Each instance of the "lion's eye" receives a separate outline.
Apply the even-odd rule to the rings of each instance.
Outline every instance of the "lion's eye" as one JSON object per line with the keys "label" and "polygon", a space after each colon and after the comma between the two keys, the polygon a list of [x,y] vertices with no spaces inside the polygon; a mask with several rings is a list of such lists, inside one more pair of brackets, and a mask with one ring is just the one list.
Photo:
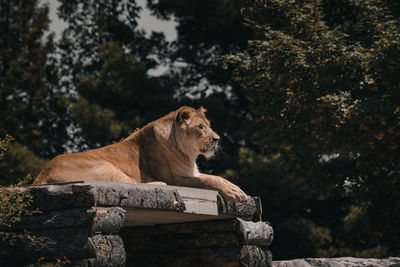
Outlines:
{"label": "lion's eye", "polygon": [[205,128],[203,125],[199,125],[198,127],[201,131],[202,130]]}

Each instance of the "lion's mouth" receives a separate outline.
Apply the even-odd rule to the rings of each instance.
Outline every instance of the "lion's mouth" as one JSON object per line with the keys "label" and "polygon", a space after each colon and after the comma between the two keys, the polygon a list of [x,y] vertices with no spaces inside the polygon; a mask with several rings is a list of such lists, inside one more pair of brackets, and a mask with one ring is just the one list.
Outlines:
{"label": "lion's mouth", "polygon": [[200,151],[205,157],[209,158],[213,156],[216,152],[218,147],[216,144],[208,144],[210,145],[206,145],[200,149]]}
{"label": "lion's mouth", "polygon": [[214,151],[216,150],[217,146],[214,144],[210,144],[208,145],[208,144],[206,145],[199,150],[203,153],[215,152]]}
{"label": "lion's mouth", "polygon": [[201,147],[200,152],[205,153],[209,152],[213,152],[215,150],[212,148],[202,148]]}

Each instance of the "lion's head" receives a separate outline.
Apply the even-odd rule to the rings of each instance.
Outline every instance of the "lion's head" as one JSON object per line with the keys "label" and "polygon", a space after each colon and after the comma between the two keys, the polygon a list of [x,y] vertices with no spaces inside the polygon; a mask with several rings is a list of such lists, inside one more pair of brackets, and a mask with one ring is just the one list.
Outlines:
{"label": "lion's head", "polygon": [[206,109],[201,107],[197,110],[191,107],[184,106],[176,111],[174,121],[176,128],[176,134],[178,139],[185,140],[185,142],[177,142],[181,146],[180,148],[185,154],[196,157],[201,154],[207,158],[213,157],[218,148],[218,142],[220,138],[210,127],[210,121],[205,116]]}

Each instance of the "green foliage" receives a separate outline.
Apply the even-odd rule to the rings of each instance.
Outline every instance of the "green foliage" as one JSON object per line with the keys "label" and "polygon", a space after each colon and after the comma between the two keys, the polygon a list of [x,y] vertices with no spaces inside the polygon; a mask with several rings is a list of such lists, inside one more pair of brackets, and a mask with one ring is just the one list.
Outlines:
{"label": "green foliage", "polygon": [[165,53],[169,69],[166,73],[171,80],[176,98],[180,105],[204,106],[208,110],[207,115],[212,121],[212,127],[222,136],[221,143],[223,151],[210,162],[200,157],[198,164],[203,172],[223,173],[228,169],[238,165],[238,154],[240,146],[253,147],[248,137],[251,130],[251,117],[249,113],[248,100],[244,97],[242,88],[230,80],[230,70],[224,69],[220,56],[227,53],[245,48],[248,40],[253,33],[243,26],[243,19],[240,14],[240,7],[246,2],[242,0],[217,0],[197,1],[193,0],[181,1],[169,0],[153,1],[147,1],[149,9],[160,19],[172,19],[178,22],[177,29],[177,40],[171,43],[169,49]]}
{"label": "green foliage", "polygon": [[[36,1],[13,0],[0,3],[0,135],[10,133],[17,141],[9,146],[9,152],[0,163],[0,185],[12,184],[29,172],[35,176],[45,163],[45,159],[64,152],[66,147],[81,150],[108,144],[126,136],[135,129],[182,105],[205,106],[213,127],[222,137],[223,152],[211,161],[199,160],[200,170],[219,174],[240,185],[248,194],[261,196],[264,204],[264,219],[272,222],[275,232],[272,250],[276,259],[311,256],[363,256],[382,257],[399,253],[397,242],[400,227],[399,190],[399,160],[396,153],[400,139],[399,77],[399,26],[400,6],[397,0],[304,0],[300,1],[268,0],[249,1],[241,16],[239,9],[246,2],[242,0],[179,1],[175,0],[146,1],[152,12],[160,18],[174,18],[178,23],[178,39],[169,45],[160,32],[149,35],[136,27],[140,9],[134,0],[122,1],[90,0],[60,1],[59,15],[68,25],[55,51],[51,35],[47,39],[42,36],[48,27],[47,6],[39,7]],[[159,64],[170,66],[167,74],[151,78],[147,72]],[[232,66],[224,69],[220,57],[224,54],[232,54],[224,59]],[[0,154],[3,158],[4,148],[10,139],[0,142]],[[249,49],[241,54],[246,45],[250,38]],[[49,56],[56,51],[57,57]]]}
{"label": "green foliage", "polygon": [[18,143],[13,143],[8,146],[8,150],[2,161],[0,161],[0,173],[2,174],[2,178],[0,181],[0,185],[7,185],[11,184],[16,183],[16,177],[25,177],[26,173],[30,173],[34,178],[37,175],[47,162],[47,161],[37,156],[33,153]]}
{"label": "green foliage", "polygon": [[[137,62],[133,55],[125,53],[122,46],[116,42],[110,41],[99,47],[99,57],[101,65],[98,74],[83,76],[77,84],[77,89],[81,96],[76,105],[72,107],[77,119],[86,135],[88,140],[97,142],[101,144],[106,144],[113,140],[117,140],[126,136],[135,129],[144,125],[150,121],[162,116],[165,111],[172,108],[171,105],[173,103],[171,90],[164,88],[156,78],[151,78],[147,76],[146,71],[141,63]],[[91,113],[86,112],[85,109],[90,109]],[[84,101],[88,99],[91,101]]]}
{"label": "green foliage", "polygon": [[[49,55],[54,51],[53,35],[43,36],[48,28],[48,9],[46,5],[39,5],[37,0],[13,0],[11,1],[2,1],[0,5],[1,16],[0,23],[0,136],[12,135],[21,148],[11,149],[15,152],[26,150],[41,158],[53,156],[64,151],[63,146],[67,139],[67,132],[68,116],[66,116],[66,107],[62,105],[62,96],[55,86],[57,82],[56,71],[53,64],[55,59]],[[29,171],[24,169],[23,165],[19,165],[23,175],[17,172],[4,171],[8,168],[2,168],[0,175],[1,179],[0,184],[14,183]],[[15,167],[8,161],[3,161],[2,166]],[[22,156],[17,156],[13,161],[18,161]],[[17,155],[11,153],[9,157]]]}
{"label": "green foliage", "polygon": [[293,179],[289,179],[281,166],[282,162],[281,158],[279,154],[275,154],[267,156],[249,149],[242,147],[239,151],[239,165],[234,169],[229,169],[222,176],[227,178],[240,185],[243,190],[261,198],[263,206],[263,219],[271,222],[274,229],[274,241],[271,246],[273,253],[275,259],[289,258],[310,257],[323,254],[319,251],[325,247],[329,247],[332,241],[331,232],[329,228],[321,226],[315,223],[310,210],[310,202],[316,202],[308,192],[302,188],[302,184]]}
{"label": "green foliage", "polygon": [[29,264],[28,267],[59,267],[67,265],[71,263],[71,261],[67,258],[65,256],[62,258],[58,258],[52,261],[49,261],[44,257],[39,258],[37,262],[34,264]]}
{"label": "green foliage", "polygon": [[[72,103],[71,109],[75,120],[78,124],[84,141],[80,149],[86,144],[91,148],[108,144],[127,136],[132,131],[161,116],[176,107],[173,98],[173,87],[165,85],[165,79],[147,76],[147,72],[155,66],[155,58],[150,56],[163,51],[166,46],[163,35],[154,33],[147,39],[144,32],[136,29],[139,9],[134,0],[123,3],[119,1],[96,1],[96,5],[88,1],[62,1],[59,12],[64,12],[62,16],[69,24],[59,45],[63,56],[62,61],[62,74],[66,77],[64,86],[72,92],[78,93],[77,100]],[[77,63],[75,58],[81,58]]]}
{"label": "green foliage", "polygon": [[[53,62],[49,57],[54,48],[53,41],[53,35],[43,36],[48,27],[48,6],[38,6],[38,1],[34,0],[23,1],[19,0],[11,1],[3,1],[0,7],[2,15],[0,21],[0,101],[0,135],[11,134],[15,139],[37,155],[44,156],[62,151],[62,146],[65,141],[65,126],[58,116],[62,115],[63,108],[58,100],[60,96],[58,92],[54,87],[56,79]],[[57,141],[54,137],[60,138]],[[51,133],[52,138],[48,138]],[[43,149],[44,144],[47,149]]]}
{"label": "green foliage", "polygon": [[[31,209],[33,198],[29,193],[21,187],[32,182],[31,175],[27,175],[24,179],[21,180],[15,185],[7,187],[0,186],[0,229],[4,230],[12,226],[12,224],[20,222],[23,216],[28,216],[39,213],[39,211]],[[27,239],[32,240],[35,238],[26,231],[23,233],[17,234],[12,232],[6,231],[0,231],[0,237],[3,241],[17,238],[23,240]],[[7,135],[4,139],[0,139],[0,160],[4,159],[5,152],[8,150],[10,143],[13,139],[11,136]]]}
{"label": "green foliage", "polygon": [[[370,203],[362,214],[358,214],[361,225],[356,230],[363,238],[355,238],[357,234],[351,231],[352,241],[343,236],[343,245],[336,240],[336,246],[368,251],[375,255],[383,255],[384,248],[377,252],[374,247],[385,247],[388,253],[399,253],[396,239],[400,234],[400,220],[399,197],[399,177],[400,161],[396,152],[400,141],[400,118],[399,77],[396,73],[400,68],[400,36],[399,5],[391,1],[312,1],[257,0],[251,2],[243,11],[247,23],[255,32],[256,39],[251,41],[247,52],[226,56],[225,60],[233,65],[234,79],[243,87],[252,106],[252,111],[258,124],[258,130],[254,139],[270,153],[280,153],[286,172],[301,181],[318,196],[329,196],[337,192],[352,198],[357,207]],[[348,220],[341,222],[351,228]]]}
{"label": "green foliage", "polygon": [[0,160],[2,160],[5,155],[6,152],[10,143],[13,139],[11,136],[7,135],[3,138],[5,139],[0,139]]}
{"label": "green foliage", "polygon": [[91,140],[103,143],[104,144],[111,139],[116,140],[122,135],[123,126],[121,122],[116,119],[115,112],[109,109],[104,109],[100,106],[96,104],[90,104],[84,97],[80,96],[77,102],[73,104],[72,111],[77,121],[82,128],[85,135],[91,138]]}
{"label": "green foliage", "polygon": [[[229,80],[229,72],[221,68],[221,64],[219,56],[234,50],[245,48],[247,41],[251,36],[251,31],[242,26],[243,20],[240,14],[240,8],[245,4],[245,0],[207,0],[203,1],[189,0],[184,1],[170,0],[159,0],[161,1],[148,0],[148,5],[155,15],[162,19],[172,18],[179,22],[176,29],[178,35],[176,41],[172,43],[171,48],[168,52],[170,72],[169,75],[176,75],[178,79],[176,82],[180,85],[179,91],[180,95],[190,94],[191,95],[205,97],[205,91],[212,89],[210,85],[219,85],[228,91],[227,85],[231,84]],[[240,90],[239,86],[232,89],[235,90]]]}
{"label": "green foliage", "polygon": [[[37,242],[36,237],[30,234],[25,228],[23,232],[12,232],[7,229],[20,222],[24,216],[30,216],[43,213],[37,209],[32,210],[33,197],[24,187],[31,184],[33,180],[29,174],[25,176],[25,178],[10,186],[5,187],[0,185],[0,238],[2,242],[6,242],[15,245],[16,242]],[[49,261],[42,257],[34,264],[30,264],[27,266],[50,267],[60,267],[71,262],[66,257],[56,259],[52,261]],[[2,160],[4,160],[6,152],[10,147],[10,142],[14,139],[8,135],[4,139],[0,139],[0,165]]]}
{"label": "green foliage", "polygon": [[[37,210],[31,210],[33,198],[30,194],[21,188],[21,186],[28,184],[32,182],[32,178],[28,175],[22,180],[21,180],[15,185],[8,187],[4,187],[0,186],[0,201],[2,204],[0,207],[0,228],[4,229],[12,226],[12,224],[20,222],[23,216],[29,216],[34,214],[41,213]],[[32,240],[34,239],[26,230],[23,234],[18,234],[11,232],[4,232],[0,231],[0,236],[3,240],[19,238],[20,239],[28,239]]]}

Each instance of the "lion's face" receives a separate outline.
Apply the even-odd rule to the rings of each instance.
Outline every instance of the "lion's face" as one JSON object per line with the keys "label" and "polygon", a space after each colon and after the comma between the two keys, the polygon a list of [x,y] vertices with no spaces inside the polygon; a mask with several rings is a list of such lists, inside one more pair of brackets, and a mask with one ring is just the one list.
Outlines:
{"label": "lion's face", "polygon": [[197,156],[200,154],[208,158],[212,157],[218,149],[218,142],[220,138],[210,127],[210,122],[206,118],[204,114],[206,110],[202,107],[197,110],[190,107],[181,107],[177,112],[175,119],[176,122],[179,127],[178,128],[179,136],[185,140],[182,144],[181,149],[189,155]]}

